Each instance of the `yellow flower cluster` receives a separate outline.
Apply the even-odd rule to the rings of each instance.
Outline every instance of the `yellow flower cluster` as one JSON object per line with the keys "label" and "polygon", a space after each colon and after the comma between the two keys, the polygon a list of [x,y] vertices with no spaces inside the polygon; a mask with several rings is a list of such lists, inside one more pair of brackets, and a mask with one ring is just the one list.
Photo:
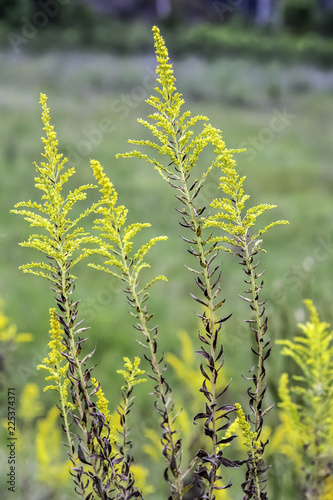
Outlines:
{"label": "yellow flower cluster", "polygon": [[135,357],[133,364],[128,357],[124,357],[125,365],[124,363],[125,370],[117,370],[117,373],[122,375],[125,380],[125,384],[122,388],[122,390],[129,390],[136,385],[143,382],[146,382],[146,379],[136,378],[145,373],[145,371],[139,368],[140,362],[140,357]]}
{"label": "yellow flower cluster", "polygon": [[238,424],[242,432],[244,440],[244,444],[252,453],[256,454],[256,450],[260,443],[256,440],[257,438],[257,433],[251,431],[251,427],[249,422],[246,419],[245,415],[241,406],[238,402],[235,404]]}
{"label": "yellow flower cluster", "polygon": [[[242,248],[245,244],[248,247],[252,244],[256,250],[265,251],[260,247],[261,241],[260,236],[274,226],[281,224],[289,224],[284,220],[279,220],[272,223],[259,230],[247,240],[250,228],[254,226],[258,217],[265,212],[276,207],[275,205],[262,204],[248,208],[244,214],[246,202],[251,196],[244,194],[243,186],[246,176],[241,177],[237,174],[236,167],[236,163],[231,154],[243,150],[226,150],[225,145],[221,137],[215,135],[215,140],[216,148],[215,152],[217,156],[213,166],[219,167],[223,174],[220,179],[220,184],[219,188],[227,197],[215,199],[211,202],[210,206],[220,211],[208,217],[204,224],[204,227],[216,227],[222,230],[222,235],[210,240],[213,242],[225,242],[231,245]],[[222,246],[220,248],[231,253],[231,248]]]}
{"label": "yellow flower cluster", "polygon": [[[223,435],[223,439],[227,439],[234,435],[237,435],[238,430],[239,432],[240,425],[238,417],[230,424],[230,425],[226,431],[224,437]],[[225,442],[227,443],[222,443],[219,445],[219,449],[221,450],[227,447],[232,443],[230,442]]]}
{"label": "yellow flower cluster", "polygon": [[[33,226],[43,228],[47,234],[31,234],[27,241],[20,243],[21,246],[33,248],[46,255],[48,259],[52,258],[61,266],[71,269],[77,262],[91,254],[83,249],[76,259],[72,258],[73,254],[81,249],[82,245],[89,243],[99,243],[98,239],[93,237],[82,228],[78,226],[79,222],[98,209],[100,202],[94,204],[81,213],[78,217],[73,220],[67,217],[76,203],[86,199],[86,189],[97,187],[90,184],[81,186],[68,193],[65,198],[62,193],[64,185],[75,172],[75,168],[69,168],[61,173],[67,161],[57,150],[58,143],[54,129],[50,122],[50,114],[47,105],[47,98],[45,94],[41,94],[40,99],[42,106],[42,119],[46,136],[41,138],[44,144],[44,152],[42,156],[47,160],[39,165],[34,163],[36,171],[39,176],[35,178],[35,187],[43,192],[42,198],[43,204],[32,201],[17,203],[11,212],[21,215]],[[38,275],[54,282],[54,270],[51,264],[47,262],[32,262],[20,267],[26,272]]]}
{"label": "yellow flower cluster", "polygon": [[178,380],[186,386],[187,392],[195,402],[193,406],[193,413],[201,401],[201,395],[199,391],[202,384],[202,377],[197,368],[197,359],[194,354],[195,350],[190,336],[186,331],[182,330],[177,334],[181,342],[181,357],[177,357],[175,354],[168,352],[165,356],[167,363],[172,366],[175,371]]}
{"label": "yellow flower cluster", "polygon": [[[101,206],[98,211],[102,217],[94,221],[95,223],[94,229],[100,231],[101,238],[105,239],[96,252],[107,258],[103,265],[89,264],[89,266],[115,276],[122,279],[129,279],[129,273],[131,269],[133,283],[137,282],[140,271],[144,268],[150,267],[148,263],[144,262],[144,258],[150,249],[159,241],[163,241],[168,238],[164,236],[151,238],[147,243],[142,245],[140,249],[133,255],[131,255],[133,247],[133,238],[144,228],[150,228],[150,223],[135,223],[125,226],[127,218],[128,210],[122,205],[116,206],[117,199],[118,195],[104,172],[102,167],[98,161],[91,161],[91,165],[96,179],[101,187],[101,191],[104,196],[103,200],[104,206]],[[142,288],[145,290],[158,280],[166,280],[165,276],[158,276]],[[120,274],[111,269],[115,267],[120,270]]]}
{"label": "yellow flower cluster", "polygon": [[149,469],[143,466],[144,465],[135,464],[131,464],[130,469],[130,470],[133,475],[135,479],[135,484],[144,497],[150,494],[154,493],[155,490],[153,486],[149,484],[147,480],[149,479],[150,473]]}
{"label": "yellow flower cluster", "polygon": [[333,478],[330,474],[325,480],[324,486],[323,488],[323,492],[321,495],[319,500],[331,500],[333,497]]}
{"label": "yellow flower cluster", "polygon": [[102,167],[100,163],[96,160],[91,160],[90,163],[94,173],[94,175],[101,187],[100,191],[103,195],[103,201],[112,206],[116,205],[117,199],[117,194],[112,183],[109,179],[104,172]]}
{"label": "yellow flower cluster", "polygon": [[161,89],[155,89],[160,92],[166,102],[170,101],[172,96],[176,89],[174,84],[176,80],[174,76],[172,65],[169,62],[169,58],[168,51],[165,44],[164,40],[160,34],[159,28],[155,25],[152,29],[154,36],[155,48],[157,60],[159,64],[156,71],[160,77],[156,81],[161,84]]}
{"label": "yellow flower cluster", "polygon": [[[110,423],[113,419],[113,415],[109,412],[109,402],[100,386],[96,393],[97,401],[96,405],[100,412],[104,415],[105,419],[105,424],[109,427],[110,431],[109,439],[112,445],[117,439],[117,435],[115,427]],[[92,378],[91,381],[93,385],[97,388],[99,384],[98,380],[96,378]],[[106,433],[103,431],[102,435]]]}
{"label": "yellow flower cluster", "polygon": [[[46,133],[46,137],[42,137],[41,139],[44,144],[44,153],[41,154],[48,160],[49,164],[41,163],[42,168],[36,167],[40,174],[44,177],[44,175],[50,178],[55,183],[57,182],[57,178],[59,173],[62,169],[67,160],[62,154],[59,154],[57,149],[58,143],[57,136],[53,126],[50,123],[50,110],[47,106],[47,96],[41,92],[39,101],[42,105],[42,121],[44,125],[43,129]],[[46,192],[47,185],[43,184],[45,179],[36,179],[36,181],[41,183],[39,187]]]}
{"label": "yellow flower cluster", "polygon": [[72,403],[68,401],[68,392],[67,388],[69,383],[69,379],[65,377],[68,369],[68,363],[60,352],[64,348],[61,339],[63,333],[56,315],[55,309],[49,309],[50,315],[50,332],[51,339],[48,344],[50,350],[47,358],[43,359],[42,363],[37,366],[37,369],[44,369],[51,374],[45,377],[45,381],[54,381],[54,384],[48,385],[44,388],[44,391],[51,390],[55,390],[59,392],[60,398],[67,408],[75,409]]}
{"label": "yellow flower cluster", "polygon": [[[70,460],[66,460],[62,451],[62,432],[60,424],[58,409],[55,407],[46,412],[40,400],[40,392],[38,386],[34,383],[29,383],[24,386],[21,394],[18,415],[20,419],[20,425],[17,431],[19,438],[18,442],[22,472],[24,470],[30,474],[34,471],[36,471],[35,479],[47,486],[49,496],[52,497],[54,491],[59,491],[59,487],[71,486],[71,478],[69,471],[72,464]],[[23,472],[22,479],[23,484],[25,477]],[[35,463],[31,463],[34,456],[35,458]],[[23,431],[21,435],[19,431]]]}
{"label": "yellow flower cluster", "polygon": [[[151,159],[148,155],[136,150],[129,153],[120,154],[116,157],[134,157],[139,158],[153,165],[164,179],[172,185],[170,176],[175,177],[175,172],[170,167],[174,164],[178,171],[183,171],[187,172],[194,167],[201,152],[210,144],[215,144],[215,136],[219,131],[209,124],[193,139],[193,133],[192,127],[199,121],[207,121],[207,117],[200,115],[192,117],[189,110],[181,114],[180,108],[184,103],[182,96],[176,91],[175,82],[172,66],[169,62],[169,55],[163,39],[158,28],[153,26],[156,56],[158,64],[156,71],[159,76],[157,81],[161,86],[154,89],[162,96],[151,96],[146,102],[158,111],[147,116],[153,122],[141,119],[137,121],[150,130],[156,141],[146,140],[128,140],[130,144],[147,146],[155,151],[160,155],[169,157],[170,161],[169,165],[165,166],[155,158]],[[199,189],[213,166],[211,164],[198,181],[197,188]]]}
{"label": "yellow flower cluster", "polygon": [[21,395],[20,399],[19,414],[20,418],[26,423],[31,423],[35,418],[40,416],[42,412],[42,407],[39,400],[39,389],[37,385],[33,383],[29,383],[24,386]]}

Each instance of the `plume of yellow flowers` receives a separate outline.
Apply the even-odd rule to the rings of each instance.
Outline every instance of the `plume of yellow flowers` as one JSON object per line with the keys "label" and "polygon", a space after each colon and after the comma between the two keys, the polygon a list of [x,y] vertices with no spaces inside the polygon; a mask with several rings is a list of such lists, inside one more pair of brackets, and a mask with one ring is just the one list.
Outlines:
{"label": "plume of yellow flowers", "polygon": [[[243,186],[246,176],[240,177],[236,170],[236,163],[232,156],[233,150],[226,151],[224,143],[220,137],[216,136],[215,144],[216,148],[215,152],[217,156],[214,162],[215,166],[221,169],[222,174],[219,187],[225,196],[223,198],[215,199],[211,202],[210,206],[219,211],[207,218],[204,224],[205,227],[216,227],[222,230],[222,235],[215,237],[210,241],[225,242],[240,249],[239,251],[245,251],[244,246],[248,250],[248,254],[254,251],[266,251],[260,245],[262,241],[260,236],[276,225],[285,224],[290,224],[284,220],[279,220],[269,224],[255,232],[253,229],[259,216],[269,210],[276,208],[276,205],[262,204],[245,209],[246,203],[251,196],[245,194]],[[234,251],[229,247],[220,246],[224,250],[231,253]]]}
{"label": "plume of yellow flowers", "polygon": [[[91,165],[95,177],[101,188],[100,190],[103,196],[102,200],[103,205],[97,210],[101,217],[95,221],[94,229],[98,230],[102,239],[97,250],[92,251],[92,253],[98,253],[108,258],[103,265],[98,265],[90,263],[88,265],[126,281],[130,280],[132,284],[137,283],[140,271],[144,268],[150,267],[148,263],[144,261],[145,256],[154,245],[159,241],[163,241],[168,238],[164,236],[151,238],[148,242],[142,245],[134,254],[133,250],[133,238],[144,228],[150,227],[150,223],[135,223],[125,226],[127,218],[128,210],[122,205],[116,205],[118,196],[112,184],[104,172],[102,167],[98,161],[92,160]],[[160,280],[167,281],[165,276],[160,275],[156,277],[144,286],[137,295],[144,292],[154,283]]]}
{"label": "plume of yellow flowers", "polygon": [[51,338],[48,345],[50,350],[48,357],[43,359],[42,363],[37,366],[37,369],[44,369],[51,374],[45,377],[46,382],[53,381],[53,384],[47,385],[44,389],[44,391],[51,390],[55,390],[59,393],[61,412],[64,422],[64,427],[67,437],[69,445],[71,446],[71,439],[68,418],[68,411],[76,408],[68,399],[68,385],[70,381],[66,375],[68,370],[68,363],[65,358],[61,353],[63,346],[61,339],[63,334],[54,308],[50,308],[50,331],[49,331]]}
{"label": "plume of yellow flowers", "polygon": [[48,262],[34,262],[21,266],[22,271],[45,277],[55,284],[54,269],[49,259],[53,259],[62,267],[68,266],[68,270],[88,255],[83,249],[75,259],[72,258],[73,254],[80,250],[83,245],[89,243],[98,243],[98,238],[92,236],[78,225],[81,221],[98,208],[99,202],[84,210],[78,217],[72,219],[68,216],[76,203],[87,198],[86,190],[97,186],[90,184],[79,186],[64,196],[63,191],[64,186],[75,173],[74,167],[65,169],[67,159],[58,150],[58,142],[54,127],[50,123],[50,111],[47,105],[47,95],[40,93],[40,101],[42,108],[42,120],[46,137],[41,137],[45,147],[42,156],[47,160],[38,165],[34,161],[34,165],[38,176],[35,179],[35,187],[42,191],[41,203],[34,201],[21,202],[17,203],[11,212],[23,216],[29,222],[31,227],[42,227],[47,234],[33,234],[29,236],[28,240],[20,243],[21,246],[33,248],[46,255]]}

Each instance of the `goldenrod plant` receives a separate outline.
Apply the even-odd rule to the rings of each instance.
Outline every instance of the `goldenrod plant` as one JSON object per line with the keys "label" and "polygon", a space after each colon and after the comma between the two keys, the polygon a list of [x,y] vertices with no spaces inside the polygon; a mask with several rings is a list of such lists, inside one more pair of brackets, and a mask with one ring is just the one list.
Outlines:
{"label": "goldenrod plant", "polygon": [[[69,472],[72,464],[66,453],[63,452],[63,440],[64,436],[60,425],[59,414],[59,409],[56,405],[48,409],[40,391],[39,386],[35,383],[27,383],[23,388],[18,400],[17,413],[17,427],[16,431],[20,469],[20,473],[17,479],[16,491],[20,498],[28,500],[40,500],[44,498],[51,498],[55,500],[62,500],[69,498],[72,487],[72,481]],[[112,435],[110,439],[114,444],[122,430],[120,415],[116,412],[112,415],[108,410],[109,404],[101,388],[97,392],[97,406],[107,416]],[[139,358],[135,359],[133,363],[126,357],[124,369],[118,371],[124,378],[124,384],[136,385],[142,379],[136,378],[142,371],[139,367]],[[134,475],[139,490],[147,494],[154,490],[148,481],[149,470],[141,464],[132,464],[131,469]],[[95,387],[100,384],[92,377],[92,382]],[[7,426],[7,421],[2,421],[3,427]],[[57,380],[53,379],[55,385],[50,386],[56,388]],[[46,366],[52,367],[43,360]]]}
{"label": "goldenrod plant", "polygon": [[309,500],[333,498],[333,471],[332,467],[333,453],[333,333],[330,329],[330,324],[320,320],[317,310],[311,300],[304,300],[310,314],[310,320],[303,324],[298,324],[303,334],[297,336],[292,340],[281,340],[276,342],[283,346],[282,355],[287,356],[292,359],[298,368],[299,375],[294,375],[290,381],[287,372],[281,375],[279,387],[280,404],[279,402],[281,424],[275,432],[274,441],[274,450],[288,456],[294,464],[297,474],[300,479],[304,497]]}
{"label": "goldenrod plant", "polygon": [[[143,159],[154,166],[161,175],[177,192],[176,196],[183,206],[177,209],[182,217],[181,225],[192,232],[192,239],[182,237],[190,246],[190,252],[200,263],[199,269],[188,268],[197,275],[196,283],[204,295],[203,300],[192,293],[195,301],[204,306],[204,314],[199,314],[205,329],[205,334],[199,337],[203,345],[200,352],[206,362],[200,366],[204,379],[200,389],[206,399],[206,411],[195,414],[194,420],[204,420],[204,433],[211,438],[211,446],[209,450],[199,449],[197,455],[199,462],[194,473],[196,481],[200,487],[202,497],[213,499],[217,480],[222,479],[218,472],[221,464],[238,467],[239,463],[224,459],[222,451],[218,447],[220,443],[218,431],[223,431],[229,420],[228,414],[236,408],[231,404],[218,405],[218,401],[228,387],[219,387],[218,375],[223,365],[223,348],[218,342],[218,336],[222,323],[227,320],[230,314],[224,317],[216,317],[218,309],[223,305],[224,301],[217,298],[221,290],[220,284],[219,265],[213,264],[217,256],[216,243],[210,244],[209,238],[203,238],[203,217],[204,207],[198,206],[195,201],[213,165],[206,169],[199,180],[189,179],[200,154],[210,144],[215,144],[220,132],[208,124],[196,138],[192,139],[193,133],[191,129],[198,121],[209,120],[203,116],[191,117],[191,113],[187,111],[181,114],[181,106],[185,103],[180,94],[176,91],[175,80],[167,49],[158,28],[153,28],[158,66],[156,71],[159,77],[157,81],[159,85],[156,90],[162,97],[152,96],[146,101],[158,111],[148,116],[153,122],[139,119],[139,122],[149,129],[158,141],[142,140],[129,140],[131,144],[147,146],[155,150],[158,154],[168,157],[168,167],[137,150],[119,156]],[[220,420],[226,418],[226,423],[221,425]]]}
{"label": "goldenrod plant", "polygon": [[[79,202],[86,199],[88,189],[95,188],[92,184],[78,187],[64,195],[64,186],[75,173],[75,168],[65,168],[67,160],[58,151],[58,143],[54,129],[50,122],[50,115],[46,95],[41,93],[42,117],[46,137],[42,137],[45,161],[39,166],[34,164],[38,175],[35,179],[36,188],[42,191],[41,203],[36,201],[21,202],[16,204],[12,212],[24,216],[31,226],[41,228],[41,232],[32,235],[20,245],[33,248],[44,255],[44,259],[21,266],[24,272],[34,274],[50,280],[58,311],[51,310],[51,331],[50,354],[39,366],[51,372],[45,379],[55,382],[46,388],[54,388],[58,391],[61,404],[60,410],[67,439],[68,454],[72,463],[70,470],[75,484],[75,490],[83,499],[98,498],[107,499],[115,487],[120,493],[125,489],[126,495],[141,496],[129,471],[129,458],[123,447],[111,442],[107,415],[101,411],[100,399],[96,395],[100,389],[100,383],[96,387],[91,380],[93,366],[87,367],[87,362],[93,355],[95,351],[81,355],[86,339],[80,335],[88,328],[82,326],[83,320],[77,321],[79,301],[73,299],[76,278],[72,273],[72,269],[78,262],[91,255],[91,249],[83,247],[95,243],[99,244],[100,238],[91,236],[81,225],[86,218],[100,208],[101,202],[94,203],[75,218],[70,218],[73,207]],[[133,382],[124,393],[126,414],[128,409],[128,399],[133,387]],[[125,414],[123,418],[124,426],[126,421]]]}
{"label": "goldenrod plant", "polygon": [[158,241],[167,240],[164,236],[153,238],[134,253],[132,240],[139,231],[151,224],[133,224],[125,226],[127,214],[125,207],[116,205],[117,195],[113,186],[105,175],[101,166],[98,162],[93,161],[92,166],[96,178],[101,186],[101,191],[105,205],[101,210],[102,218],[95,221],[95,229],[100,231],[103,242],[98,251],[107,258],[103,266],[90,263],[90,266],[115,276],[125,282],[127,286],[125,290],[128,302],[135,312],[131,312],[132,316],[139,321],[134,326],[143,336],[144,344],[141,340],[137,341],[149,353],[144,355],[151,365],[152,373],[148,375],[156,382],[154,393],[157,399],[155,407],[162,419],[163,437],[162,436],[163,452],[167,465],[164,475],[170,486],[172,498],[181,499],[185,491],[180,461],[182,455],[181,450],[181,440],[176,437],[176,432],[173,428],[175,416],[171,416],[174,407],[171,388],[163,374],[164,369],[161,365],[163,358],[158,359],[157,346],[158,326],[150,328],[149,323],[153,316],[148,310],[147,302],[149,298],[148,289],[157,281],[166,280],[165,276],[158,276],[148,283],[141,285],[139,279],[139,272],[150,265],[144,259],[147,253]]}
{"label": "goldenrod plant", "polygon": [[[190,111],[181,112],[184,101],[175,86],[175,79],[166,46],[158,28],[153,27],[157,61],[157,94],[146,101],[155,109],[146,120],[138,120],[153,133],[155,140],[132,140],[131,143],[154,150],[163,160],[158,160],[136,150],[119,156],[143,159],[153,165],[167,183],[175,190],[182,227],[187,232],[182,237],[194,262],[186,267],[194,276],[199,292],[190,294],[200,308],[196,313],[202,323],[198,335],[202,362],[197,368],[196,381],[200,376],[196,405],[191,414],[175,402],[159,343],[160,333],[157,325],[150,325],[154,314],[148,309],[151,290],[157,281],[168,281],[163,274],[147,281],[142,271],[149,267],[147,256],[152,247],[165,241],[165,236],[152,237],[143,245],[137,234],[149,227],[150,223],[127,223],[128,210],[118,202],[118,193],[98,161],[91,159],[91,169],[100,190],[100,199],[79,212],[78,205],[97,184],[86,184],[64,194],[68,180],[75,175],[75,168],[67,168],[67,160],[58,151],[58,142],[50,118],[46,95],[41,93],[44,153],[45,161],[36,166],[35,187],[42,192],[41,200],[16,203],[14,211],[40,230],[20,244],[38,251],[42,259],[21,266],[24,272],[47,278],[51,285],[56,307],[51,308],[49,354],[38,366],[46,371],[47,390],[56,390],[75,491],[83,500],[143,498],[144,492],[152,489],[142,478],[146,471],[133,462],[129,417],[133,402],[133,387],[144,380],[139,358],[124,358],[122,401],[109,401],[99,382],[93,375],[95,350],[85,353],[87,327],[79,317],[80,301],[74,298],[77,278],[73,273],[74,267],[84,259],[90,266],[122,282],[141,348],[148,363],[147,376],[154,384],[155,407],[160,419],[159,453],[165,459],[164,479],[170,488],[169,500],[179,500],[191,497],[200,500],[228,499],[231,483],[225,484],[222,467],[239,468],[246,463],[246,476],[242,486],[245,500],[263,500],[268,498],[263,477],[266,467],[263,457],[266,443],[261,440],[263,418],[270,408],[263,409],[263,400],[266,389],[264,363],[271,350],[265,336],[268,321],[264,315],[264,301],[259,296],[263,286],[255,257],[261,249],[261,236],[271,227],[286,221],[278,221],[258,230],[255,225],[257,217],[273,206],[261,205],[245,209],[249,196],[243,192],[244,177],[239,177],[232,154],[237,151],[227,149],[220,131],[208,123],[208,118],[200,115],[192,117]],[[224,365],[224,349],[221,340],[222,325],[230,318],[232,312],[221,313],[225,300],[220,297],[222,289],[219,250],[233,251],[224,244],[234,247],[247,277],[249,298],[244,298],[249,304],[253,315],[247,319],[254,334],[256,347],[252,349],[258,360],[256,373],[251,378],[254,386],[248,389],[250,412],[247,416],[239,404],[226,400],[229,385],[222,369]],[[212,201],[209,211],[197,201],[199,193],[213,169],[220,169],[222,198]],[[197,426],[193,433],[204,437],[193,451],[184,450],[182,428],[186,418]],[[224,456],[237,436],[237,428],[247,450],[247,459],[231,459]],[[202,153],[209,147],[215,158],[204,168],[199,167]],[[116,426],[112,408],[117,408],[119,420]],[[195,128],[203,122],[203,129],[195,136]],[[93,236],[90,230],[91,225],[98,234]],[[141,477],[141,482],[135,478],[136,470]],[[170,364],[176,365],[176,360],[169,357]]]}
{"label": "goldenrod plant", "polygon": [[[175,372],[177,381],[182,382],[186,390],[186,401],[184,402],[182,411],[178,417],[177,421],[182,439],[184,452],[190,452],[190,456],[195,453],[196,448],[204,446],[208,436],[202,435],[197,427],[193,428],[190,415],[195,413],[195,410],[200,403],[201,398],[199,392],[201,384],[201,375],[197,369],[193,343],[189,334],[185,331],[180,331],[178,335],[182,345],[181,357],[169,352],[165,353],[165,359]],[[251,427],[245,416],[240,404],[236,402],[235,407],[236,418],[226,430],[223,439],[223,443],[219,444],[222,451],[229,446],[236,435],[239,436],[239,448],[251,454],[252,462],[256,465],[260,460],[260,455],[257,450],[258,446],[257,435],[251,431]],[[146,435],[149,440],[149,444],[145,445],[144,450],[154,460],[158,460],[159,438],[157,433],[151,429],[146,429]],[[216,500],[231,500],[229,490],[225,489],[216,490]],[[223,486],[222,481],[216,486]]]}
{"label": "goldenrod plant", "polygon": [[[266,469],[262,458],[265,444],[259,441],[264,416],[271,408],[263,409],[263,398],[266,390],[264,361],[270,355],[269,341],[264,340],[268,322],[264,315],[264,301],[259,299],[259,294],[264,284],[257,281],[264,274],[256,271],[259,262],[254,263],[254,257],[261,249],[261,235],[275,225],[288,223],[284,221],[278,221],[268,225],[250,237],[249,232],[255,225],[258,216],[274,207],[262,204],[245,210],[245,205],[249,197],[243,190],[244,177],[238,177],[233,156],[236,150],[227,150],[220,131],[207,122],[196,137],[193,128],[198,122],[209,120],[204,116],[192,116],[190,111],[180,112],[185,100],[175,87],[175,78],[166,46],[158,28],[153,26],[157,61],[158,86],[154,89],[159,95],[151,96],[146,102],[156,110],[147,117],[151,121],[139,119],[139,123],[148,128],[156,140],[129,140],[130,144],[147,147],[168,159],[167,165],[143,152],[136,150],[117,156],[142,159],[152,165],[177,193],[176,197],[182,205],[176,208],[182,217],[180,225],[191,232],[191,237],[180,236],[189,246],[189,251],[197,260],[199,265],[196,269],[186,266],[196,277],[196,282],[203,296],[191,294],[194,300],[204,307],[204,313],[199,315],[205,330],[204,334],[198,333],[203,346],[199,352],[206,361],[200,367],[204,379],[200,390],[206,398],[205,411],[195,414],[194,421],[205,419],[205,434],[211,438],[210,450],[199,450],[197,456],[201,461],[194,474],[201,485],[202,498],[214,498],[216,481],[222,479],[218,472],[221,465],[237,467],[242,463],[225,459],[220,448],[221,440],[219,433],[228,427],[229,413],[235,411],[235,405],[219,403],[228,386],[220,387],[219,376],[224,362],[223,347],[218,338],[222,324],[232,315],[218,316],[218,311],[225,302],[218,297],[221,291],[220,266],[216,261],[220,248],[227,249],[217,243],[226,242],[237,248],[236,254],[241,258],[241,263],[248,278],[246,282],[249,286],[250,298],[241,297],[248,302],[255,315],[248,320],[255,335],[256,349],[251,348],[258,358],[257,373],[251,377],[254,387],[248,390],[257,450],[255,454],[250,454],[247,463],[248,469],[243,487],[246,500],[253,498],[268,498],[259,478]],[[220,188],[225,196],[221,199],[215,200],[209,206],[219,211],[213,215],[204,215],[206,208],[198,204],[196,199],[211,171],[216,168],[221,170]],[[199,156],[207,146],[213,147],[216,158],[198,174],[193,174],[198,170]],[[218,228],[222,234],[215,237],[206,230],[211,227]],[[222,426],[221,419],[228,421]]]}
{"label": "goldenrod plant", "polygon": [[[216,149],[217,159],[216,157],[217,166],[221,168],[220,189],[225,197],[211,201],[210,207],[219,211],[215,214],[210,216],[205,221],[205,227],[217,227],[222,234],[213,238],[213,242],[224,243],[219,248],[234,254],[238,258],[247,278],[245,282],[247,286],[245,292],[247,296],[238,295],[249,304],[251,311],[251,317],[246,320],[254,334],[255,346],[251,351],[257,356],[257,365],[255,373],[246,379],[253,381],[253,387],[248,387],[249,403],[251,411],[249,418],[252,422],[256,439],[253,443],[256,448],[256,453],[249,453],[248,468],[246,479],[243,485],[246,499],[256,497],[260,481],[260,477],[266,470],[262,457],[267,443],[259,440],[263,424],[263,418],[273,406],[263,409],[263,401],[267,386],[264,379],[266,372],[264,363],[271,353],[270,339],[266,340],[265,336],[269,322],[265,314],[265,300],[261,299],[261,294],[264,284],[262,277],[266,271],[259,271],[260,260],[255,260],[259,252],[265,252],[261,245],[263,234],[273,227],[280,224],[289,224],[284,219],[273,222],[261,229],[256,228],[257,219],[262,213],[277,207],[274,205],[262,204],[246,209],[246,203],[250,197],[244,193],[243,185],[246,177],[241,177],[237,174],[235,162],[230,154],[226,154],[224,144],[220,143]],[[261,492],[261,498],[266,498],[265,493]]]}

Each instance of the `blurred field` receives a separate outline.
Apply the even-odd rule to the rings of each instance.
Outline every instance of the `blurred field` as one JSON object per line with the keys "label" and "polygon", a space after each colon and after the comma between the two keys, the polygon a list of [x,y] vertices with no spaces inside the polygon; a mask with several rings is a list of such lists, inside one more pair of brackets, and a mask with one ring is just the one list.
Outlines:
{"label": "blurred field", "polygon": [[[195,293],[193,278],[183,264],[191,265],[185,245],[178,236],[180,230],[174,195],[156,172],[149,166],[134,160],[115,160],[115,153],[128,151],[127,138],[142,138],[148,132],[135,122],[137,117],[146,117],[150,110],[144,101],[153,92],[155,60],[152,56],[120,58],[90,53],[54,53],[38,56],[13,56],[7,53],[0,54],[1,77],[0,84],[1,136],[0,163],[1,185],[0,212],[0,284],[8,315],[18,324],[19,331],[31,331],[36,339],[16,355],[11,384],[19,388],[27,381],[43,384],[42,375],[34,369],[47,352],[48,308],[52,305],[52,295],[46,282],[20,272],[18,266],[37,257],[17,244],[29,235],[27,223],[9,212],[16,202],[35,198],[33,161],[39,162],[42,149],[39,92],[47,93],[53,123],[58,134],[59,148],[77,168],[76,184],[93,182],[88,160],[93,157],[101,162],[119,193],[119,201],[130,209],[130,221],[151,222],[149,236],[166,234],[170,239],[155,248],[151,255],[152,273],[167,275],[169,283],[156,284],[150,307],[160,328],[160,348],[178,353],[177,332],[182,328],[195,336],[198,326],[189,292]],[[274,228],[265,238],[264,247],[269,251],[262,258],[266,270],[265,289],[271,336],[273,340],[294,335],[298,321],[305,320],[302,301],[308,297],[313,299],[323,319],[332,322],[332,288],[331,273],[333,248],[332,201],[333,173],[331,161],[333,154],[333,71],[308,67],[225,59],[208,62],[192,57],[174,62],[178,90],[183,93],[187,107],[194,113],[207,115],[214,126],[222,130],[227,146],[231,148],[248,147],[248,151],[237,155],[239,171],[247,177],[246,187],[253,203],[271,203],[279,206],[268,214],[272,219],[288,219],[291,225]],[[116,404],[119,394],[119,382],[113,373],[122,366],[122,356],[137,354],[138,349],[123,293],[107,277],[81,265],[76,294],[82,298],[81,315],[91,327],[89,347],[96,347],[96,373],[109,396]],[[225,314],[233,313],[233,318],[225,326],[226,363],[227,377],[234,376],[228,397],[242,399],[247,385],[239,375],[251,366],[244,344],[250,337],[242,321],[247,315],[246,305],[234,297],[243,291],[243,275],[230,255],[222,255]],[[275,399],[279,374],[284,367],[276,346],[268,367],[270,387],[267,403]],[[203,204],[218,195],[218,179],[213,176],[202,195]],[[152,409],[152,403],[147,397],[137,411],[148,420]],[[271,417],[274,426],[276,414]]]}

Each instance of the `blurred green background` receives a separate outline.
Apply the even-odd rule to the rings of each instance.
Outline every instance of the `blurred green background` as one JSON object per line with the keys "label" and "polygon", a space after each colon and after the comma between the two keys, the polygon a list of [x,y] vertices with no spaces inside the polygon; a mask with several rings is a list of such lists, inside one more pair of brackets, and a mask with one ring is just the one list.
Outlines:
{"label": "blurred green background", "polygon": [[[212,124],[221,129],[228,148],[248,148],[236,156],[239,172],[247,176],[246,187],[252,202],[276,204],[278,208],[268,214],[271,219],[288,219],[291,225],[274,228],[265,238],[262,268],[266,268],[265,293],[271,340],[292,337],[297,331],[297,322],[306,320],[302,300],[312,297],[322,319],[332,323],[332,297],[331,269],[333,248],[332,201],[333,173],[331,160],[333,152],[333,2],[287,0],[272,2],[187,0],[179,1],[129,1],[69,2],[53,0],[42,2],[0,0],[0,169],[1,177],[0,218],[0,295],[5,300],[6,313],[17,325],[18,331],[34,333],[34,341],[18,347],[6,360],[2,381],[4,402],[8,385],[16,387],[18,396],[26,383],[36,383],[43,388],[43,375],[34,368],[47,353],[48,331],[48,308],[54,305],[48,283],[20,272],[18,266],[38,257],[17,245],[29,236],[29,224],[9,212],[16,202],[35,198],[33,161],[40,162],[42,149],[39,92],[48,94],[52,120],[58,135],[59,148],[76,168],[75,184],[93,182],[89,164],[90,157],[99,160],[119,193],[119,201],[129,208],[129,221],[151,222],[147,236],[168,235],[169,241],[156,246],[151,255],[152,273],[167,275],[169,282],[156,284],[149,305],[159,326],[161,350],[179,354],[178,331],[182,328],[191,334],[194,344],[199,326],[189,292],[196,293],[193,277],[183,266],[193,264],[178,233],[187,236],[178,224],[177,203],[169,187],[151,167],[137,160],[115,160],[115,154],[128,151],[127,139],[147,137],[147,131],[135,121],[139,117],[145,118],[150,111],[145,101],[154,90],[155,64],[151,25],[159,24],[173,61],[178,90],[184,95],[187,110],[208,116]],[[82,299],[81,316],[91,328],[87,349],[96,347],[97,376],[114,408],[120,397],[120,379],[114,372],[122,366],[122,357],[140,354],[125,299],[120,286],[107,276],[81,265],[76,296]],[[226,298],[225,313],[234,315],[224,328],[226,378],[234,378],[227,395],[230,401],[239,400],[245,405],[247,383],[241,377],[251,366],[249,359],[250,334],[243,320],[248,313],[245,304],[235,298],[244,289],[242,272],[231,255],[221,255],[223,294]],[[276,499],[298,499],[290,468],[280,464],[277,472],[273,470],[271,485]],[[277,400],[277,383],[282,370],[294,370],[280,356],[276,346],[267,366],[269,386],[267,404]],[[145,396],[148,388],[139,386],[134,421],[157,425],[151,396]],[[71,498],[71,493],[62,494],[41,489],[24,492],[24,499]],[[213,175],[201,193],[201,202],[207,204],[218,195],[218,178]],[[271,427],[278,425],[277,411],[269,416]],[[46,410],[53,404],[52,396],[47,393],[44,400]],[[3,483],[4,498],[14,498]],[[6,461],[6,453],[2,448],[0,457]],[[235,490],[233,499],[242,498]],[[202,161],[210,161],[209,152]],[[143,424],[133,434],[142,432]],[[140,445],[134,451],[140,456]],[[285,482],[278,480],[282,472]]]}

